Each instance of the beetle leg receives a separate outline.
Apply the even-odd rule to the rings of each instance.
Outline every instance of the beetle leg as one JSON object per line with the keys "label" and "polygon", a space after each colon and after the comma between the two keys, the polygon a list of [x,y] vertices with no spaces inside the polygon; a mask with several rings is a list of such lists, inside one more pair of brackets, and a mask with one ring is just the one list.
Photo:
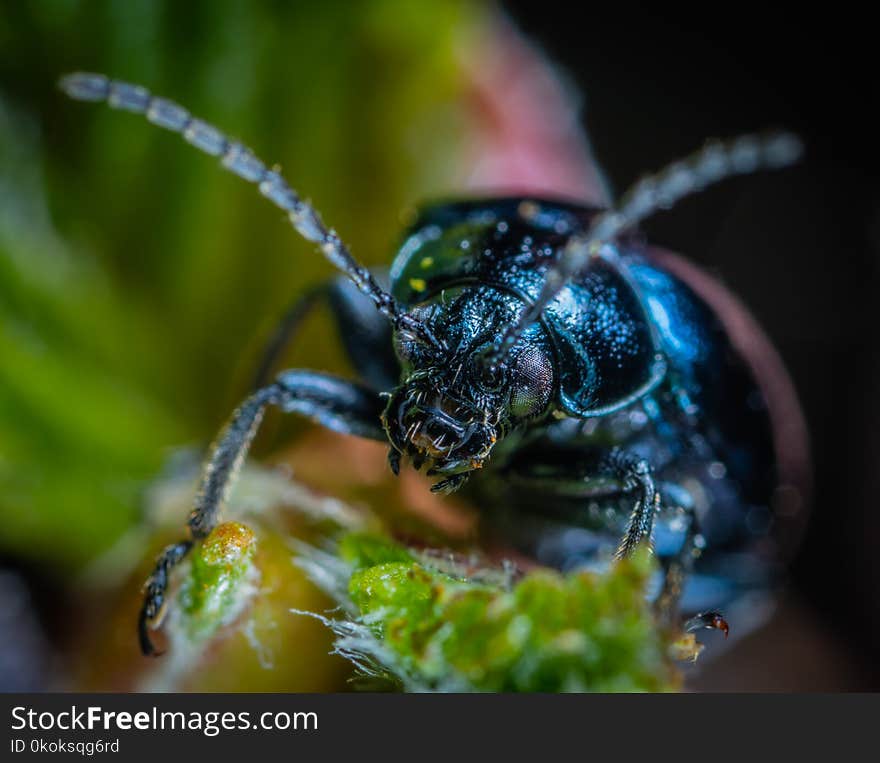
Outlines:
{"label": "beetle leg", "polygon": [[[400,365],[394,350],[391,327],[351,282],[343,278],[338,278],[333,281],[327,294],[330,309],[345,353],[359,379],[374,389],[386,390],[391,389],[399,383]],[[374,274],[377,280],[383,287],[387,285],[386,271],[376,267]]]}
{"label": "beetle leg", "polygon": [[[399,364],[394,353],[389,324],[372,306],[356,287],[346,279],[340,277],[313,288],[298,296],[282,317],[263,352],[254,383],[255,389],[265,386],[276,364],[299,333],[305,320],[322,301],[328,305],[346,354],[359,378],[376,389],[389,389],[397,384],[399,376]],[[376,270],[376,278],[382,285],[385,281],[384,271]]]}
{"label": "beetle leg", "polygon": [[279,375],[274,383],[255,392],[237,408],[211,448],[211,454],[205,465],[195,504],[188,521],[191,538],[168,547],[162,552],[152,573],[145,586],[145,596],[139,619],[140,646],[145,655],[158,654],[148,635],[148,630],[158,627],[162,620],[171,570],[186,556],[195,542],[206,537],[217,524],[219,513],[252,442],[267,407],[272,404],[286,412],[303,415],[332,430],[379,440],[386,440],[379,418],[384,404],[377,393],[360,385],[327,374],[301,370],[290,370]]}
{"label": "beetle leg", "polygon": [[688,528],[680,550],[672,557],[664,561],[664,572],[663,583],[660,593],[654,603],[654,609],[657,620],[665,628],[681,627],[687,634],[703,629],[719,629],[728,637],[729,625],[720,612],[713,610],[700,613],[690,618],[681,625],[679,606],[685,582],[702,550],[703,540],[699,530],[699,524],[693,505],[681,506],[688,516]]}
{"label": "beetle leg", "polygon": [[276,326],[261,354],[261,359],[254,377],[253,388],[258,389],[267,385],[273,369],[281,356],[298,334],[303,322],[312,312],[326,292],[327,285],[323,284],[300,294],[287,309]]}
{"label": "beetle leg", "polygon": [[679,624],[679,607],[685,582],[692,570],[694,562],[700,554],[703,543],[695,510],[693,504],[686,504],[681,507],[686,514],[688,523],[685,536],[678,552],[663,561],[663,582],[661,590],[653,605],[657,619],[663,626],[670,628]]}
{"label": "beetle leg", "polygon": [[615,558],[620,559],[629,556],[642,541],[647,540],[650,544],[654,518],[660,507],[660,495],[656,487],[650,465],[645,459],[615,447],[605,459],[607,465],[622,482],[625,489],[635,493],[636,499],[630,517],[627,529],[615,553]]}
{"label": "beetle leg", "polygon": [[149,630],[155,629],[160,626],[166,611],[166,595],[168,587],[170,570],[175,566],[189,553],[193,545],[193,541],[183,541],[178,543],[167,546],[157,559],[155,568],[145,583],[144,588],[144,599],[138,622],[138,632],[141,651],[146,656],[162,654],[154,646],[149,636]]}

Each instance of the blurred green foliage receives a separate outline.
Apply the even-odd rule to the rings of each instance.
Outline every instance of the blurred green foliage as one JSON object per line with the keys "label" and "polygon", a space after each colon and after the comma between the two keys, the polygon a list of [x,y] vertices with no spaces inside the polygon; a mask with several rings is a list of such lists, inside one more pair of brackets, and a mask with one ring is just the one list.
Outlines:
{"label": "blurred green foliage", "polygon": [[[0,4],[0,513],[0,552],[53,565],[59,573],[80,567],[139,518],[139,497],[174,445],[206,443],[246,388],[261,338],[297,293],[332,274],[330,268],[253,189],[180,140],[137,117],[66,101],[54,86],[61,73],[89,69],[146,85],[245,141],[266,161],[280,163],[293,186],[314,203],[364,262],[388,262],[405,213],[415,202],[456,189],[464,170],[455,160],[463,139],[458,58],[463,41],[479,27],[483,7],[464,0],[370,0],[294,2],[215,0],[194,2],[48,0]],[[296,353],[299,363],[340,369],[342,365],[322,324],[316,322]]]}

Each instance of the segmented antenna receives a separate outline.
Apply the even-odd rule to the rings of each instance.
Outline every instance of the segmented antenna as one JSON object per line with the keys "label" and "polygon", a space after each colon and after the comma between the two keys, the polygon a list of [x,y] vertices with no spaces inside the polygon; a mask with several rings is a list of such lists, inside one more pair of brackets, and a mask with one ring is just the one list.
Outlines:
{"label": "segmented antenna", "polygon": [[600,255],[603,246],[614,241],[624,232],[659,210],[670,208],[681,199],[729,177],[767,169],[784,168],[796,162],[802,154],[803,147],[799,138],[791,133],[783,132],[767,135],[745,135],[728,142],[711,141],[701,150],[682,160],[672,163],[655,175],[644,178],[626,193],[619,207],[596,216],[586,232],[574,235],[567,242],[554,266],[548,270],[542,290],[536,301],[525,310],[516,323],[509,326],[498,343],[482,357],[487,366],[494,367],[501,363],[528,327],[539,319],[548,305],[569,281],[586,270],[591,260]]}
{"label": "segmented antenna", "polygon": [[287,214],[292,225],[303,238],[317,244],[326,258],[353,281],[359,290],[372,300],[379,312],[388,318],[397,329],[407,334],[415,340],[433,344],[438,344],[426,327],[410,315],[400,311],[393,297],[379,286],[370,272],[356,261],[334,230],[326,227],[315,209],[297,196],[276,168],[270,169],[246,146],[229,138],[212,125],[194,117],[185,109],[172,101],[152,95],[145,87],[114,80],[100,74],[78,72],[64,76],[59,83],[61,90],[75,100],[106,103],[113,108],[145,115],[151,123],[181,134],[187,142],[206,153],[219,158],[222,166],[247,181],[258,186],[260,193]]}

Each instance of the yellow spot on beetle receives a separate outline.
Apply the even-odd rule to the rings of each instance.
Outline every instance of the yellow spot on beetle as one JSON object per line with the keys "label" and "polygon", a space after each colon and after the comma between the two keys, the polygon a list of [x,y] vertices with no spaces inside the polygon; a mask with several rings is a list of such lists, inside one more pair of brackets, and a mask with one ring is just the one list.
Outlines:
{"label": "yellow spot on beetle", "polygon": [[409,283],[410,287],[416,291],[424,291],[426,288],[426,280],[419,278],[410,278]]}
{"label": "yellow spot on beetle", "polygon": [[541,209],[539,204],[530,200],[524,200],[518,205],[517,212],[522,219],[527,222],[532,222],[540,213]]}
{"label": "yellow spot on beetle", "polygon": [[426,256],[421,259],[420,265],[422,269],[428,269],[433,266],[434,262],[434,258],[430,256]]}

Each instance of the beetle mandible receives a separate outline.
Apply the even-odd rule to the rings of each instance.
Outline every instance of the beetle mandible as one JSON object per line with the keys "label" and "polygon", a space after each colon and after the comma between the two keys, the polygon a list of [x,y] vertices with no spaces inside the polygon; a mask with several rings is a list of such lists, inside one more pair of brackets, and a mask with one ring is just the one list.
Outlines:
{"label": "beetle mandible", "polygon": [[[172,568],[217,524],[220,510],[268,405],[305,416],[330,429],[389,443],[389,467],[397,474],[403,457],[438,480],[431,490],[445,493],[457,490],[480,469],[485,473],[469,485],[515,543],[541,562],[563,568],[627,556],[642,542],[652,542],[663,567],[663,581],[655,603],[668,624],[681,610],[696,614],[687,627],[728,627],[717,609],[750,585],[767,580],[774,560],[766,551],[774,486],[787,482],[776,458],[764,391],[699,273],[680,259],[651,250],[633,233],[640,220],[729,176],[789,166],[801,155],[801,142],[791,134],[748,135],[729,142],[711,142],[695,154],[638,183],[614,209],[601,210],[546,198],[495,198],[429,206],[405,238],[391,267],[389,290],[357,260],[311,205],[300,199],[276,169],[270,169],[249,150],[171,101],[153,96],[144,88],[86,72],[63,77],[60,88],[70,97],[143,114],[150,122],[175,132],[249,182],[288,216],[292,226],[346,276],[311,294],[290,315],[293,324],[320,298],[328,300],[359,379],[351,382],[316,370],[288,370],[258,387],[233,413],[208,456],[189,523],[190,538],[165,548],[146,584],[138,631],[143,653],[156,654],[149,631],[161,625]],[[731,562],[745,553],[748,570]]]}

